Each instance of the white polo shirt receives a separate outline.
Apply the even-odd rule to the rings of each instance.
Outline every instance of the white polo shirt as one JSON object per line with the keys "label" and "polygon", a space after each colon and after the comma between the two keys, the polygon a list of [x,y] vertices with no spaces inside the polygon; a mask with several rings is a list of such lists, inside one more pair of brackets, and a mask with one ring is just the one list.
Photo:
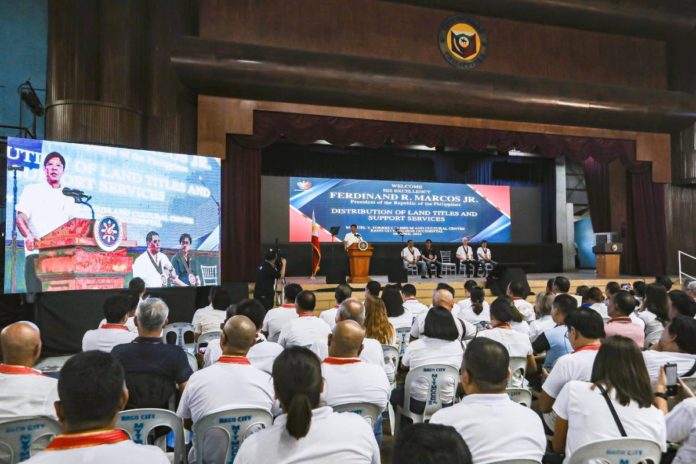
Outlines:
{"label": "white polo shirt", "polygon": [[322,398],[328,406],[336,406],[351,403],[367,403],[379,406],[382,410],[386,407],[391,391],[390,384],[383,369],[376,365],[365,362],[358,358],[338,358],[326,357],[322,363],[322,375],[324,379],[324,390],[322,394]]}
{"label": "white polo shirt", "polygon": [[471,247],[467,245],[466,248],[462,245],[460,245],[457,249],[455,254],[456,258],[460,260],[460,261],[475,260],[474,256],[473,251]]}
{"label": "white polo shirt", "polygon": [[268,340],[275,342],[277,342],[279,338],[281,330],[289,321],[298,317],[295,305],[293,304],[284,304],[278,307],[273,308],[266,313],[261,330],[268,334]]}
{"label": "white polo shirt", "polygon": [[403,304],[405,310],[409,311],[414,318],[418,316],[421,313],[426,312],[429,308],[428,306],[422,303],[416,298],[412,297],[404,301]]}
{"label": "white polo shirt", "polygon": [[608,311],[607,306],[605,303],[599,302],[601,303],[595,303],[591,305],[590,304],[590,309],[592,309],[599,313],[605,322],[611,318],[608,315]]}
{"label": "white polo shirt", "polygon": [[586,381],[590,381],[593,365],[600,345],[589,346],[583,347],[570,354],[560,357],[556,362],[548,377],[542,385],[542,389],[552,398],[557,398],[564,386],[572,380]]}
{"label": "white polo shirt", "polygon": [[162,270],[162,274],[158,272],[148,256],[148,252],[147,250],[134,260],[132,268],[133,277],[139,277],[143,279],[146,287],[163,287],[162,282],[162,275],[163,274],[168,277],[169,273],[168,269],[173,269],[170,261],[166,255],[159,251],[154,258],[156,264],[158,264]]}
{"label": "white polo shirt", "polygon": [[[563,387],[552,408],[558,417],[568,421],[568,431],[566,441],[566,462],[577,449],[586,444],[607,439],[621,438],[621,434],[609,408],[599,389],[594,387],[592,383],[583,381],[570,381]],[[666,431],[664,414],[654,406],[640,408],[636,402],[632,401],[626,406],[622,406],[615,398],[615,391],[611,391],[609,396],[624,428],[628,437],[653,440],[661,444],[662,451],[666,451]]]}
{"label": "white polo shirt", "polygon": [[645,321],[639,317],[636,311],[633,311],[629,316],[634,323],[640,326],[643,331],[645,331]]}
{"label": "white polo shirt", "polygon": [[[458,331],[460,340],[463,335],[466,340],[476,335],[477,330],[474,325],[466,321],[462,320],[454,316],[455,307],[451,313]],[[428,312],[426,311],[419,314],[414,320],[411,331],[411,336],[414,338],[418,338],[422,336],[425,326],[425,322]]]}
{"label": "white polo shirt", "polygon": [[343,243],[344,242],[344,247],[348,247],[356,243],[360,243],[360,237],[357,236],[357,234],[353,234],[352,232],[348,232],[344,237]]}
{"label": "white polo shirt", "polygon": [[660,367],[663,367],[667,363],[673,363],[677,364],[677,372],[679,376],[684,376],[693,367],[696,362],[696,355],[686,353],[658,351],[652,350],[647,350],[642,353],[645,361],[647,370],[652,384],[656,384],[657,382]]}
{"label": "white polo shirt", "polygon": [[410,249],[408,247],[404,247],[401,252],[401,256],[403,260],[405,257],[409,264],[411,264],[418,259],[421,255],[420,251],[415,247],[414,247]]}
{"label": "white polo shirt", "polygon": [[198,323],[202,315],[208,312],[210,312],[214,310],[211,303],[206,306],[198,309],[194,312],[192,319],[192,325],[195,327]]}
{"label": "white polo shirt", "polygon": [[354,464],[380,464],[380,452],[372,429],[365,419],[354,413],[335,413],[329,406],[313,409],[310,429],[306,436],[298,440],[288,434],[286,428],[287,414],[277,417],[271,427],[253,434],[242,443],[235,460],[235,464],[264,464],[287,463],[324,464],[328,462]]}
{"label": "white polo shirt", "polygon": [[[284,349],[278,344],[273,342],[267,341],[259,341],[248,350],[247,358],[253,366],[271,375],[272,373],[272,365],[276,358]],[[204,367],[210,366],[217,362],[222,354],[222,350],[220,346],[220,338],[210,341],[204,355]]]}
{"label": "white polo shirt", "polygon": [[[448,365],[456,369],[460,369],[463,358],[463,350],[462,343],[458,340],[450,341],[423,336],[409,344],[402,358],[401,362],[404,366],[414,369],[423,366],[438,364]],[[428,393],[429,383],[424,381],[417,381],[412,385],[411,392],[412,398],[421,401],[426,401]],[[441,398],[444,403],[448,403],[452,401],[454,397],[454,382],[449,382],[441,393]]]}
{"label": "white polo shirt", "polygon": [[[135,333],[137,336],[137,328],[134,321],[134,317],[130,316],[127,320],[125,324],[126,328],[131,332]],[[106,319],[104,317],[99,324],[98,328],[107,323]]]}
{"label": "white polo shirt", "polygon": [[[359,356],[361,360],[371,364],[376,365],[386,371],[382,346],[376,339],[368,338],[363,339],[363,349]],[[312,351],[322,360],[328,357],[328,339],[313,343],[310,349]]]}
{"label": "white polo shirt", "polygon": [[211,309],[200,314],[194,325],[194,332],[200,335],[211,332],[221,332],[221,325],[225,322],[226,316],[226,310]]}
{"label": "white polo shirt", "polygon": [[483,260],[491,260],[491,253],[490,248],[488,248],[484,249],[483,247],[478,247],[477,252],[478,259]]}
{"label": "white polo shirt", "polygon": [[510,321],[511,326],[512,330],[522,334],[527,338],[529,338],[529,325],[527,322],[523,321],[520,322]]}
{"label": "white polo shirt", "polygon": [[85,464],[89,463],[110,464],[168,464],[169,460],[164,452],[157,446],[137,444],[130,440],[122,430],[110,430],[108,431],[90,432],[67,435],[60,435],[54,438],[46,450],[41,452],[24,462],[28,464]]}
{"label": "white polo shirt", "polygon": [[526,322],[530,322],[536,320],[536,314],[533,305],[522,298],[514,297],[513,302],[516,307],[521,314]]}
{"label": "white polo shirt", "polygon": [[336,322],[336,317],[338,310],[339,305],[337,305],[332,308],[322,311],[319,316],[322,320],[328,324],[331,329],[335,328]]}
{"label": "white polo shirt", "polygon": [[463,438],[470,450],[474,464],[484,464],[517,459],[528,459],[540,462],[546,450],[546,438],[541,420],[533,410],[512,401],[505,392],[500,394],[474,394],[464,396],[460,403],[448,408],[439,409],[432,417],[430,423],[453,426]]}
{"label": "white polo shirt", "polygon": [[82,351],[97,350],[110,353],[113,347],[120,344],[130,343],[133,339],[137,337],[137,333],[130,332],[125,325],[117,324],[111,324],[107,323],[101,325],[99,329],[89,330],[84,334],[82,342]]}
{"label": "white polo shirt", "polygon": [[655,314],[648,310],[643,311],[634,313],[645,322],[644,332],[646,335],[654,332],[659,331],[664,329],[663,323],[658,320]]}
{"label": "white polo shirt", "polygon": [[666,437],[667,441],[681,444],[672,463],[675,464],[692,464],[696,462],[696,398],[688,398],[677,404],[669,413],[665,418],[666,424]]}
{"label": "white polo shirt", "polygon": [[44,375],[36,369],[20,366],[0,364],[0,421],[25,416],[34,416],[43,415],[56,418],[54,402],[58,400],[57,385],[57,380]]}
{"label": "white polo shirt", "polygon": [[314,343],[328,340],[328,336],[331,332],[329,326],[322,320],[309,313],[306,313],[301,316],[290,321],[282,328],[278,341],[279,344],[285,348],[296,346],[310,347]]}
{"label": "white polo shirt", "polygon": [[533,321],[529,324],[529,337],[532,342],[547,329],[550,329],[556,326],[556,324],[550,315],[545,315],[540,318]]}
{"label": "white polo shirt", "polygon": [[[510,357],[526,357],[534,352],[528,336],[512,329],[498,328],[500,327],[481,331],[478,333],[477,337],[488,338],[496,341],[502,344],[507,350]],[[511,387],[523,387],[524,383],[524,378],[520,372],[514,372],[511,381]]]}
{"label": "white polo shirt", "polygon": [[405,310],[403,314],[399,316],[393,317],[388,318],[389,322],[391,323],[395,330],[408,328],[409,329],[411,328],[413,323],[414,317],[409,311]]}
{"label": "white polo shirt", "polygon": [[457,305],[459,309],[458,313],[454,315],[459,319],[460,319],[470,323],[475,324],[482,322],[490,322],[490,305],[488,302],[484,301],[482,305],[483,308],[480,314],[476,314],[474,310],[470,299],[465,299],[460,301]]}

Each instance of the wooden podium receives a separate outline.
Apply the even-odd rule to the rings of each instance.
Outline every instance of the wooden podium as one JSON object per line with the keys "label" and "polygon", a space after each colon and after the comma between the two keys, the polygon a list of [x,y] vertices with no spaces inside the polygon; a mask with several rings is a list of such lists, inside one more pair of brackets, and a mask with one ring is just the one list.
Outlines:
{"label": "wooden podium", "polygon": [[358,244],[354,243],[347,250],[349,258],[350,278],[351,283],[365,283],[370,281],[369,275],[370,261],[371,257],[373,254],[373,246],[370,244],[367,249],[363,251],[358,248]]}
{"label": "wooden podium", "polygon": [[135,241],[126,241],[126,228],[123,224],[123,239],[118,249],[107,252],[100,249],[91,233],[92,220],[76,218],[67,222],[38,241],[36,247],[39,251],[39,256],[36,262],[36,272],[44,291],[125,288],[125,278],[132,270],[133,258],[128,256],[126,247],[136,246]]}
{"label": "wooden podium", "polygon": [[620,275],[620,261],[621,253],[598,253],[595,255],[596,261],[596,273],[598,278],[618,278]]}

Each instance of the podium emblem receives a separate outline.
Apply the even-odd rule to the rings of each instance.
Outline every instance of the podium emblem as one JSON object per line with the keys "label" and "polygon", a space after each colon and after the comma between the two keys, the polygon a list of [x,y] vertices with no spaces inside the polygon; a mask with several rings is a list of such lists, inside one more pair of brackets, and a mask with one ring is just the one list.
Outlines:
{"label": "podium emblem", "polygon": [[368,242],[361,240],[358,244],[358,249],[362,251],[366,251],[369,247],[369,246]]}
{"label": "podium emblem", "polygon": [[104,251],[109,252],[116,250],[122,242],[123,236],[123,231],[121,223],[114,216],[104,216],[96,221],[94,227],[94,238],[99,248]]}

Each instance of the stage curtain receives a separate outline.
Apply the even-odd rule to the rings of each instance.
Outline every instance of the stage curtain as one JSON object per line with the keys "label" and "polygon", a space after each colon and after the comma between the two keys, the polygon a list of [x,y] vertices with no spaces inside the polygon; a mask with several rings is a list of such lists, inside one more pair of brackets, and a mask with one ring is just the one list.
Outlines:
{"label": "stage curtain", "polygon": [[587,157],[583,162],[587,194],[592,224],[594,232],[607,232],[611,230],[611,208],[609,192],[609,182],[608,165],[600,163],[591,157]]}
{"label": "stage curtain", "polygon": [[261,198],[261,149],[240,145],[233,137],[228,137],[226,158],[222,163],[222,205],[223,209],[221,229],[221,266],[222,282],[248,282],[255,280],[254,271],[261,260],[260,220]]}
{"label": "stage curtain", "polygon": [[[226,203],[222,229],[223,280],[228,281],[253,281],[254,268],[260,260],[260,199],[261,149],[279,141],[304,145],[323,139],[336,146],[347,146],[357,142],[372,149],[384,146],[425,145],[431,147],[446,147],[458,150],[483,151],[492,147],[502,153],[516,148],[521,151],[537,153],[548,158],[566,156],[584,165],[588,163],[595,169],[594,162],[604,167],[617,158],[632,175],[641,175],[632,181],[628,194],[628,205],[638,205],[647,200],[654,208],[634,211],[634,223],[627,229],[627,242],[634,241],[637,259],[628,261],[627,271],[635,274],[637,269],[652,273],[664,272],[665,260],[659,261],[657,254],[664,256],[665,244],[655,242],[654,237],[666,237],[666,225],[664,221],[664,206],[658,206],[660,195],[664,196],[663,186],[652,184],[649,172],[650,163],[636,161],[635,142],[627,140],[562,136],[557,135],[379,121],[286,113],[254,111],[254,135],[228,137],[227,159],[223,164],[223,199]],[[544,204],[553,212],[555,189],[555,175],[546,175],[544,181]],[[597,202],[601,198],[603,181],[594,175],[602,176],[600,167],[598,173],[589,170],[588,181],[595,189],[591,195]],[[542,228],[545,240],[555,239],[555,216],[545,214]],[[635,225],[649,223],[654,235],[648,235],[648,242],[643,241],[644,232],[639,232]],[[483,178],[490,166],[482,165],[480,174]],[[606,213],[601,212],[598,221],[606,221]],[[645,243],[651,246],[637,246]]]}

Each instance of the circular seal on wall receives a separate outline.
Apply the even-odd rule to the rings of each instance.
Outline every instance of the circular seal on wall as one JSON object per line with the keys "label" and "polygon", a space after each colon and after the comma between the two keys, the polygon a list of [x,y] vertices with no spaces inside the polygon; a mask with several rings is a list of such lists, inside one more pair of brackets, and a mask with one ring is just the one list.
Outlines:
{"label": "circular seal on wall", "polygon": [[123,230],[120,222],[114,216],[104,216],[95,221],[94,228],[94,238],[99,248],[104,251],[108,252],[116,250],[121,243],[123,236]]}
{"label": "circular seal on wall", "polygon": [[475,21],[469,18],[462,16],[454,16],[447,19],[441,24],[438,35],[438,45],[443,56],[452,66],[464,69],[470,69],[480,64],[485,57],[487,46],[487,37],[485,32],[481,26]]}

